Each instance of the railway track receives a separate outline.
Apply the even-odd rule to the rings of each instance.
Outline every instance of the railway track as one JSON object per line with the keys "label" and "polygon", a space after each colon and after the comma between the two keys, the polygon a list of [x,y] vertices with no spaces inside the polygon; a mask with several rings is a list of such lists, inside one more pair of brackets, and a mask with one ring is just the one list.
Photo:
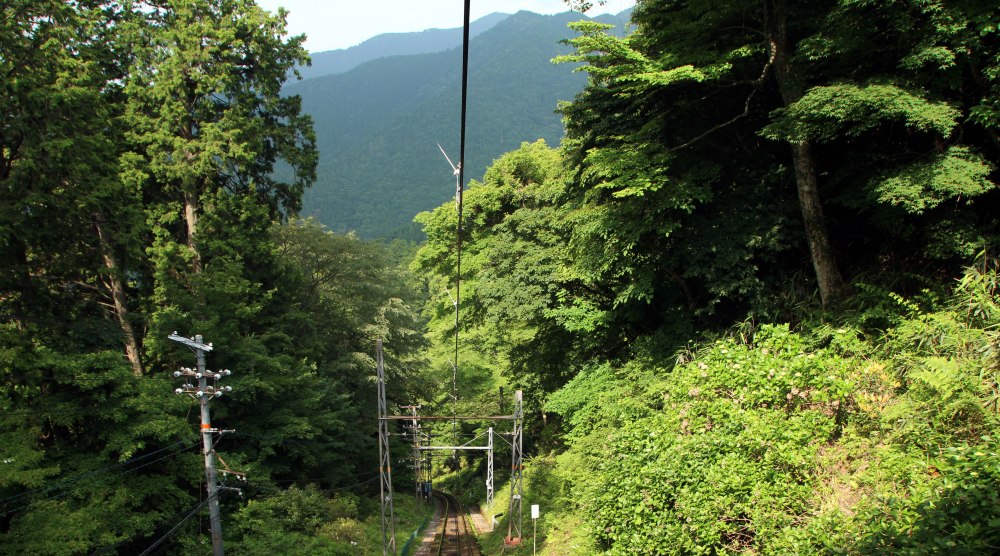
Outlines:
{"label": "railway track", "polygon": [[434,490],[433,495],[441,502],[443,511],[438,533],[435,538],[433,554],[439,556],[480,556],[478,544],[469,521],[468,514],[458,500],[450,494]]}

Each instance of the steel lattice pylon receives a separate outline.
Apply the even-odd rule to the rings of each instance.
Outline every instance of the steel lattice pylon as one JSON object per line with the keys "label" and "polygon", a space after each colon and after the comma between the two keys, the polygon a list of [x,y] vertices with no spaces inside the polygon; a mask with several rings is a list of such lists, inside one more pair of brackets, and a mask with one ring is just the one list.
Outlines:
{"label": "steel lattice pylon", "polygon": [[486,504],[488,509],[492,510],[494,494],[494,469],[493,446],[493,428],[489,426],[488,433],[487,471],[486,484]]}
{"label": "steel lattice pylon", "polygon": [[511,493],[509,509],[508,530],[508,539],[520,539],[522,535],[522,518],[521,520],[523,490],[522,481],[523,463],[522,459],[523,403],[522,391],[518,389],[515,393],[514,406],[514,423],[512,443]]}
{"label": "steel lattice pylon", "polygon": [[391,468],[387,411],[382,340],[377,339],[377,379],[379,426],[379,448],[380,462],[379,467],[381,482],[381,530],[383,538],[383,556],[396,555],[393,507]]}

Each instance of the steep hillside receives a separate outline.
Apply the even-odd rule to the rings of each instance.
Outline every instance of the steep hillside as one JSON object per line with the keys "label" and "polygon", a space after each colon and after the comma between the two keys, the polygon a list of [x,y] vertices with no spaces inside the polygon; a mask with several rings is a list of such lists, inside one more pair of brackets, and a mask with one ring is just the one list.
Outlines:
{"label": "steep hillside", "polygon": [[[439,52],[460,46],[462,41],[462,28],[452,28],[450,29],[429,29],[421,32],[405,33],[388,33],[379,35],[350,48],[311,53],[311,66],[298,68],[304,79],[346,72],[365,62],[391,56],[422,54]],[[510,16],[502,13],[493,13],[471,23],[470,34],[473,38]]]}
{"label": "steep hillside", "polygon": [[[385,237],[411,226],[411,217],[446,200],[454,191],[452,172],[438,150],[438,142],[457,160],[459,145],[459,125],[461,48],[438,53],[384,58],[367,63],[348,72],[306,80],[287,87],[287,93],[302,95],[304,111],[314,118],[320,157],[317,182],[304,196],[303,215],[314,216],[336,231],[355,230],[364,237]],[[582,89],[587,79],[567,66],[554,66],[550,59],[569,51],[559,41],[574,35],[566,24],[586,17],[574,12],[547,16],[521,11],[471,40],[466,165],[468,178],[477,178],[494,158],[528,140],[544,138],[551,144],[557,144],[563,132],[559,115],[555,111],[558,101],[569,100]],[[616,23],[619,18],[605,15],[602,19]]]}

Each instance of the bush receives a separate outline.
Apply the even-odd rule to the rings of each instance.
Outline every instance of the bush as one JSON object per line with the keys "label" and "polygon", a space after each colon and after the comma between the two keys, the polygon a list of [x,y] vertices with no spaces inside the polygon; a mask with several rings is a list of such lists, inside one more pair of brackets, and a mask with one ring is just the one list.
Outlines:
{"label": "bush", "polygon": [[[341,495],[332,498],[312,486],[304,488],[292,487],[268,498],[252,500],[233,516],[233,529],[238,540],[233,543],[233,552],[241,554],[256,554],[267,555],[287,552],[288,547],[294,547],[298,553],[359,554],[358,543],[363,542],[367,547],[367,540],[363,529],[357,519],[357,501],[354,497]],[[351,531],[353,523],[363,532],[359,535]]]}

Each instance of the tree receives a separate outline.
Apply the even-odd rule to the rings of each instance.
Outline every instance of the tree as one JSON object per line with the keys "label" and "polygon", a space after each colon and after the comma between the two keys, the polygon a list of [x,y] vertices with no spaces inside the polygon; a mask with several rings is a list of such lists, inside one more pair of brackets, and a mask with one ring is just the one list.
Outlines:
{"label": "tree", "polygon": [[[419,298],[409,275],[389,264],[386,250],[380,245],[363,241],[352,235],[335,234],[311,220],[295,220],[271,229],[276,256],[286,270],[282,282],[286,300],[280,308],[280,330],[289,338],[283,352],[295,354],[309,365],[309,373],[319,381],[316,387],[322,412],[337,415],[337,425],[324,430],[325,444],[314,438],[308,447],[320,462],[311,476],[321,472],[331,485],[352,484],[357,476],[367,472],[363,462],[377,459],[376,439],[366,432],[375,409],[376,395],[370,377],[374,368],[374,347],[378,339],[384,339],[386,369],[393,384],[390,395],[401,402],[427,396],[426,380],[419,376],[423,362],[419,357],[425,343],[420,332],[423,324],[415,308]],[[277,447],[285,445],[281,438]]]}
{"label": "tree", "polygon": [[[540,140],[500,156],[485,172],[482,182],[472,181],[464,197],[462,281],[458,383],[462,395],[458,403],[468,411],[481,413],[484,406],[507,412],[511,405],[498,406],[497,390],[521,388],[538,393],[553,392],[575,373],[583,360],[597,353],[605,353],[605,330],[585,330],[572,326],[577,308],[567,305],[567,300],[583,295],[581,284],[563,271],[570,262],[564,171],[560,153]],[[419,214],[416,218],[429,238],[417,253],[411,267],[425,277],[428,296],[424,309],[428,322],[429,357],[435,376],[445,392],[451,389],[455,318],[452,301],[457,255],[455,249],[457,214],[454,203],[447,203],[432,211]],[[437,402],[450,404],[450,398],[441,395]],[[540,393],[528,403],[538,403],[543,397]]]}
{"label": "tree", "polygon": [[[161,357],[167,333],[191,326],[190,319],[211,319],[212,301],[203,289],[210,281],[200,275],[216,253],[219,257],[211,281],[217,284],[233,280],[249,280],[248,285],[261,282],[245,272],[254,252],[270,257],[265,250],[253,249],[242,253],[235,247],[245,240],[227,233],[233,243],[226,247],[217,237],[213,245],[198,242],[199,219],[212,210],[236,220],[216,223],[222,228],[245,229],[240,220],[258,212],[251,203],[265,208],[261,215],[267,220],[284,218],[298,210],[303,188],[314,178],[316,155],[309,117],[301,114],[298,97],[283,97],[279,91],[293,65],[307,61],[301,37],[283,38],[286,12],[271,15],[247,0],[220,0],[211,2],[159,1],[146,3],[126,84],[127,106],[123,118],[129,150],[120,157],[124,180],[142,192],[147,221],[151,225],[152,245],[148,247],[154,305],[148,308],[153,358]],[[275,176],[275,165],[288,164],[287,181]],[[241,204],[228,196],[247,197],[251,204]],[[232,270],[243,276],[226,276]]]}
{"label": "tree", "polygon": [[[921,258],[915,239],[937,229],[943,235],[975,236],[963,222],[978,216],[969,199],[993,189],[990,162],[982,156],[996,149],[979,139],[993,125],[960,116],[987,113],[988,86],[971,68],[983,67],[989,51],[989,13],[980,3],[934,2],[921,5],[783,1],[705,2],[640,2],[632,18],[638,30],[623,40],[608,36],[600,26],[578,23],[577,53],[562,61],[584,62],[592,83],[565,111],[581,209],[589,214],[576,243],[596,250],[581,252],[582,270],[601,282],[618,275],[626,280],[616,288],[616,305],[636,300],[652,303],[668,294],[656,285],[673,282],[692,307],[704,307],[704,289],[719,301],[751,302],[767,258],[788,259],[790,244],[804,238],[824,304],[842,296],[840,252],[852,274],[870,271],[889,255]],[[729,262],[753,270],[725,288],[705,279],[717,275],[713,261],[694,262],[684,252],[694,246],[681,237],[699,221],[712,224],[701,232]],[[904,213],[905,199],[917,195],[957,200],[952,215]],[[858,250],[856,233],[889,218],[906,224],[881,226],[894,241]],[[727,217],[755,221],[756,232],[732,240],[718,237]],[[788,182],[794,183],[803,234],[788,226],[795,215],[785,212]],[[955,255],[969,249],[955,244],[937,253],[937,264],[955,264]],[[947,168],[963,176],[954,183],[927,182]],[[719,212],[732,198],[741,198],[747,208]],[[937,145],[944,155],[928,165],[925,158]],[[789,147],[761,141],[761,136],[786,142]],[[767,212],[750,218],[744,213],[757,207]],[[697,216],[714,212],[714,223]]]}
{"label": "tree", "polygon": [[[201,262],[195,238],[204,196],[220,190],[252,196],[269,208],[272,218],[298,211],[303,188],[315,178],[316,153],[309,117],[300,114],[299,97],[281,97],[280,90],[290,69],[309,60],[301,44],[305,37],[283,38],[286,12],[271,15],[248,0],[221,0],[198,2],[182,0],[148,2],[149,41],[138,46],[125,89],[130,100],[125,120],[134,151],[122,159],[130,179],[153,187],[150,198],[160,203],[177,203],[182,207],[183,239],[189,250],[194,271],[200,270]],[[272,173],[278,159],[290,164],[292,180],[284,182]]]}

